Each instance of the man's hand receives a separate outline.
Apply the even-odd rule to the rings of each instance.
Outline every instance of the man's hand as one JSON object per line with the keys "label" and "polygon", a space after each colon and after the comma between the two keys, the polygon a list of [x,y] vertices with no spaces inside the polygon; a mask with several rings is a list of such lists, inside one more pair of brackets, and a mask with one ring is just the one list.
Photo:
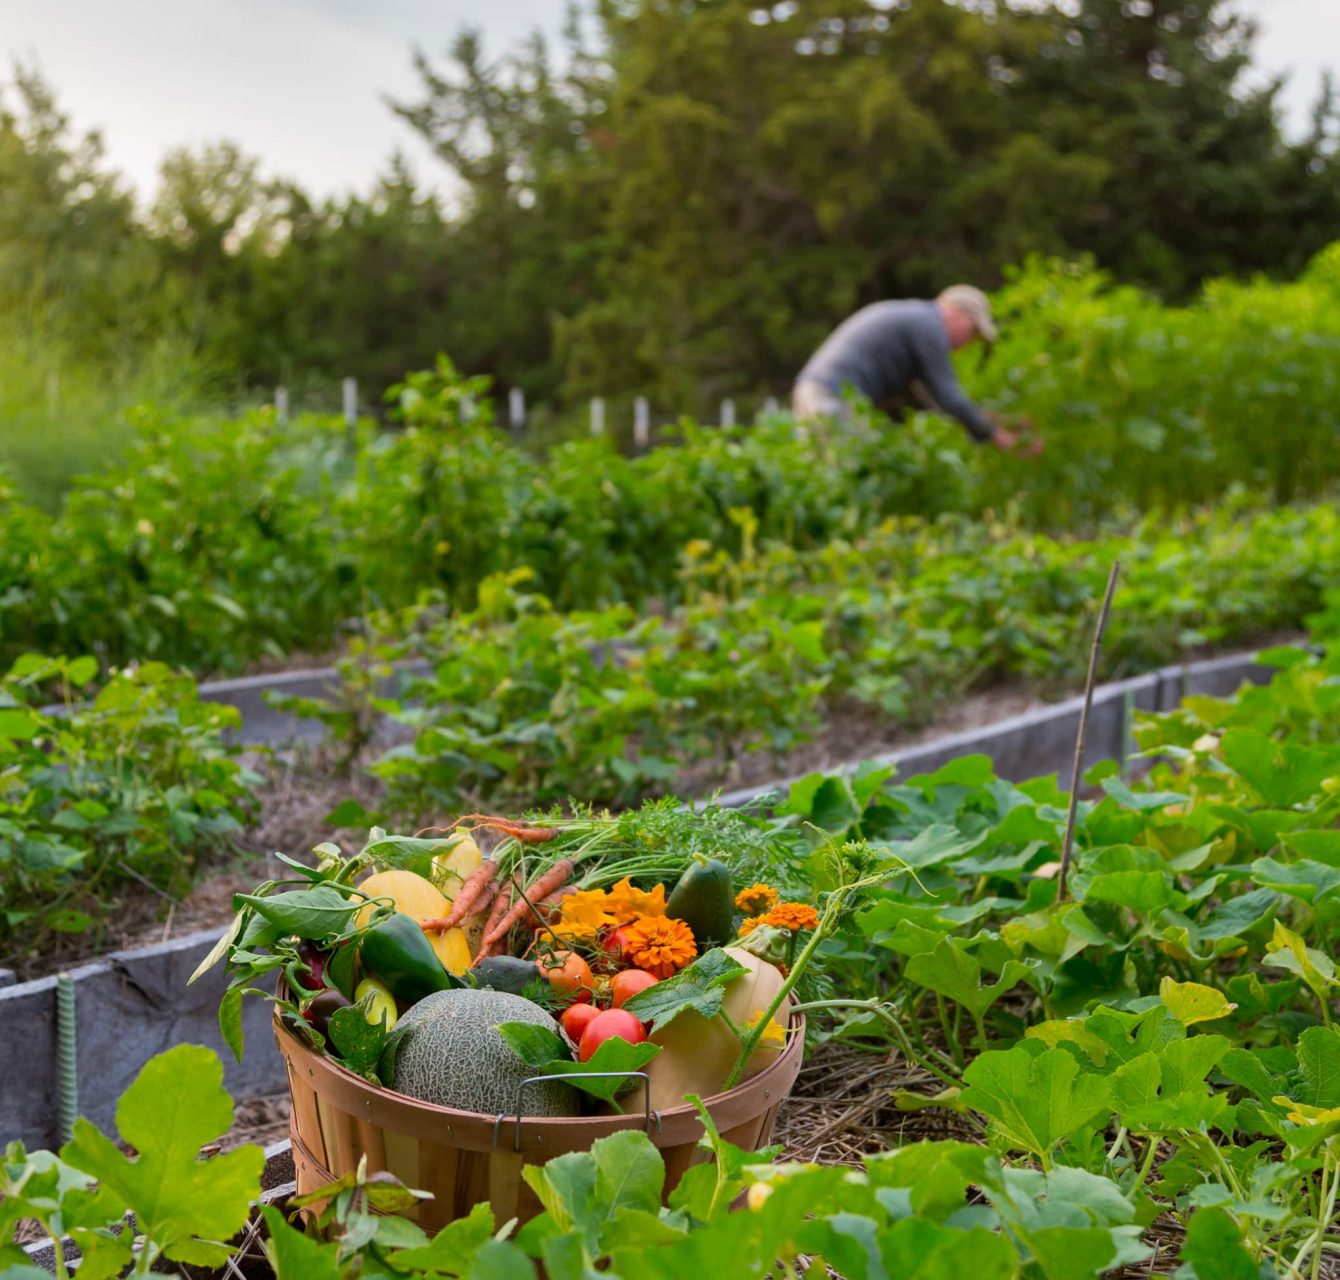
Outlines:
{"label": "man's hand", "polygon": [[1003,452],[1017,451],[1018,455],[1025,458],[1036,458],[1042,454],[1044,447],[1043,439],[1029,423],[1029,434],[1022,434],[997,424],[990,441]]}

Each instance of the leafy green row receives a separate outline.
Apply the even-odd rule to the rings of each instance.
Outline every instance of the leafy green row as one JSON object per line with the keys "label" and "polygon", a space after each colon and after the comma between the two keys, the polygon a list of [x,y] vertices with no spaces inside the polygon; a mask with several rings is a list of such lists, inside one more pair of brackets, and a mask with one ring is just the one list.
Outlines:
{"label": "leafy green row", "polygon": [[[184,896],[208,861],[228,848],[256,807],[251,789],[257,780],[224,741],[224,732],[241,724],[235,709],[199,700],[194,680],[155,662],[111,674],[96,695],[85,701],[98,666],[90,656],[71,660],[27,655],[0,679],[0,964],[23,966],[50,945],[53,935],[106,930],[127,887],[147,888],[169,899]],[[55,694],[65,700],[61,714],[41,709]]]}
{"label": "leafy green row", "polygon": [[[851,708],[893,726],[921,721],[975,684],[1012,674],[1051,683],[1080,676],[1092,611],[1114,557],[1125,565],[1106,646],[1107,674],[1127,674],[1169,662],[1191,647],[1239,642],[1294,625],[1319,605],[1340,551],[1340,519],[1332,505],[1271,512],[1228,503],[1215,513],[1174,523],[1151,517],[1121,536],[1067,542],[959,521],[903,521],[808,553],[781,548],[736,559],[692,544],[680,562],[681,607],[640,619],[629,606],[563,614],[532,589],[532,575],[523,571],[485,581],[476,610],[456,615],[423,606],[381,621],[381,639],[357,643],[341,665],[345,693],[335,704],[291,699],[285,705],[325,720],[351,759],[370,741],[378,715],[389,713],[413,738],[384,753],[370,768],[386,785],[385,809],[393,816],[431,821],[466,804],[544,804],[577,794],[594,803],[624,803],[667,787],[693,765],[762,750],[778,757]],[[383,693],[394,659],[426,658],[430,669],[392,698]],[[354,826],[368,816],[350,808],[342,822]],[[753,523],[741,516],[748,547]]]}
{"label": "leafy green row", "polygon": [[371,609],[406,608],[429,590],[468,610],[488,576],[529,567],[537,591],[565,610],[676,601],[681,551],[698,539],[739,555],[754,541],[808,549],[859,535],[891,515],[996,514],[1023,528],[1093,530],[1142,512],[1217,502],[1235,485],[1282,502],[1318,495],[1340,474],[1334,369],[1340,334],[1340,248],[1331,248],[1293,285],[1216,285],[1194,308],[1165,309],[1135,291],[1111,289],[1094,272],[1032,263],[998,299],[1009,320],[1000,352],[964,377],[985,403],[1033,417],[1048,441],[1042,458],[1025,460],[971,447],[959,426],[926,416],[899,426],[865,416],[843,433],[799,431],[788,417],[730,430],[682,425],[673,444],[632,459],[586,434],[533,457],[493,426],[487,378],[461,378],[446,359],[396,389],[397,430],[384,432],[313,418],[282,425],[266,412],[231,422],[140,410],[123,462],[72,487],[54,518],[0,479],[0,661],[31,651],[95,654],[111,666],[153,657],[202,671],[236,671],[267,658],[339,647],[347,627]]}

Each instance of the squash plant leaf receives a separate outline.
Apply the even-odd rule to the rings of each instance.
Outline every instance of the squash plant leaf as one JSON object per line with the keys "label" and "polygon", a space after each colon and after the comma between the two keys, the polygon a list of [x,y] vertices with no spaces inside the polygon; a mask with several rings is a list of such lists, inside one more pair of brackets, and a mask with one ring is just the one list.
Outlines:
{"label": "squash plant leaf", "polygon": [[624,1008],[645,1023],[650,1023],[653,1030],[659,1030],[688,1008],[707,1018],[714,1018],[721,1010],[727,984],[748,970],[723,950],[716,948],[708,951],[679,973],[639,992],[624,1003]]}
{"label": "squash plant leaf", "polygon": [[[629,1099],[630,1108],[636,1107],[645,1086],[633,1073],[642,1071],[661,1051],[661,1046],[645,1042],[634,1045],[616,1036],[603,1042],[585,1064],[564,1058],[546,1063],[541,1069],[547,1075],[563,1077],[569,1084],[602,1101],[612,1103],[618,1095],[636,1090],[637,1094]],[[602,1073],[616,1073],[611,1076],[602,1076]]]}
{"label": "squash plant leaf", "polygon": [[230,1253],[225,1243],[246,1223],[264,1161],[262,1149],[251,1144],[205,1161],[197,1160],[199,1148],[227,1131],[233,1120],[232,1103],[222,1084],[222,1065],[216,1054],[202,1046],[180,1045],[148,1061],[119,1102],[116,1116],[121,1138],[139,1153],[132,1160],[85,1118],[76,1121],[73,1138],[61,1151],[62,1160],[93,1177],[134,1212],[147,1249],[175,1260],[205,1266],[219,1266]]}
{"label": "squash plant leaf", "polygon": [[1082,1071],[1074,1055],[1059,1047],[1036,1053],[1020,1044],[1007,1051],[992,1050],[980,1054],[964,1071],[965,1088],[962,1101],[988,1117],[1011,1145],[1029,1151],[1047,1164],[1050,1150],[1084,1124],[1110,1109],[1110,1086],[1107,1079]]}
{"label": "squash plant leaf", "polygon": [[1209,1207],[1200,1209],[1191,1216],[1180,1258],[1191,1268],[1188,1280],[1260,1280],[1260,1269],[1245,1247],[1241,1230],[1222,1208]]}
{"label": "squash plant leaf", "polygon": [[942,938],[933,950],[914,955],[908,960],[905,972],[909,980],[949,998],[964,1006],[976,1019],[980,1019],[1003,994],[1029,977],[1029,969],[1018,961],[1009,961],[1004,965],[996,982],[982,986],[982,967],[956,939]]}
{"label": "squash plant leaf", "polygon": [[1171,1015],[1184,1026],[1223,1018],[1236,1009],[1237,1005],[1231,1002],[1217,989],[1195,982],[1179,982],[1166,975],[1160,981],[1159,994],[1161,1002]]}

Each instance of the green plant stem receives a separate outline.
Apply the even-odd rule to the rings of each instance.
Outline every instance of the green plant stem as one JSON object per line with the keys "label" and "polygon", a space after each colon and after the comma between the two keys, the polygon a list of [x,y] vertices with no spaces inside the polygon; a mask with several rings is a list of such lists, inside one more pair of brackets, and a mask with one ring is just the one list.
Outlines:
{"label": "green plant stem", "polygon": [[813,1001],[793,1006],[793,1012],[806,1012],[830,1009],[852,1009],[874,1014],[889,1027],[900,1050],[908,1061],[916,1063],[951,1087],[958,1087],[961,1082],[914,1052],[903,1028],[895,1015],[884,1005],[872,998],[868,1000],[853,1000],[833,999]]}

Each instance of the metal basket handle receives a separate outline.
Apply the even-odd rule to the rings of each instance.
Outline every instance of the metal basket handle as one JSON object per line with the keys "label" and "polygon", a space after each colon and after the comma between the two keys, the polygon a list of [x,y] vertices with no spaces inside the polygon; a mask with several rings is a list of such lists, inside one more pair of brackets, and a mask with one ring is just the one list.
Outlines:
{"label": "metal basket handle", "polygon": [[[646,1071],[604,1071],[573,1073],[588,1078],[613,1078],[640,1079],[643,1085],[644,1111],[644,1131],[650,1136],[653,1117],[658,1135],[662,1129],[661,1113],[650,1108],[650,1080]],[[529,1077],[520,1082],[517,1091],[517,1104],[514,1116],[514,1151],[519,1153],[521,1149],[521,1126],[523,1117],[520,1106],[523,1091],[530,1084],[563,1081],[564,1075],[542,1075]],[[492,1145],[497,1148],[502,1124],[508,1117],[507,1112],[496,1115],[492,1137]]]}

